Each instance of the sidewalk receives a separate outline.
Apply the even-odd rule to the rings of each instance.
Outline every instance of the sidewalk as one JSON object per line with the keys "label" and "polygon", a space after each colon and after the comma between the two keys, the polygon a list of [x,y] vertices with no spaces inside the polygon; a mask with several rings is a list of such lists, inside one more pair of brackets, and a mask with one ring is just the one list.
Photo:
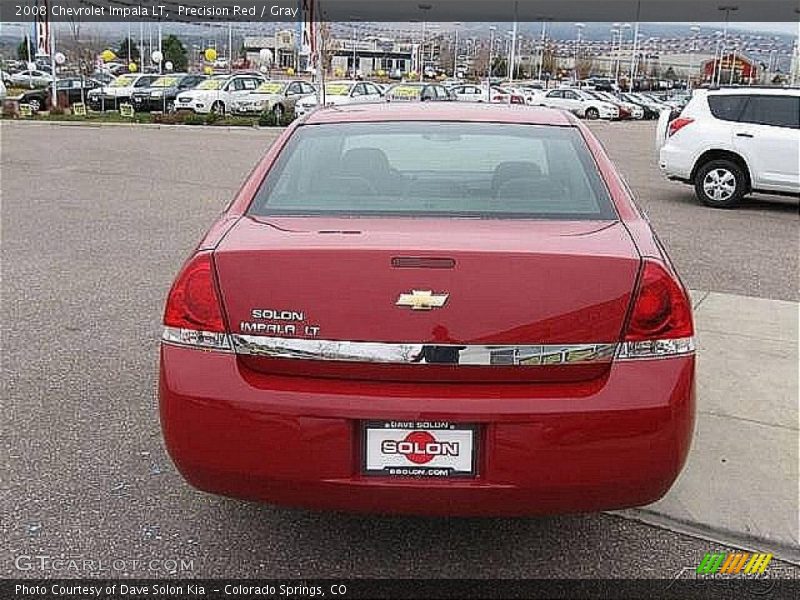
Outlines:
{"label": "sidewalk", "polygon": [[695,313],[698,349],[697,400],[697,420],[693,445],[686,467],[673,488],[661,501],[640,509],[620,511],[621,515],[730,545],[772,553],[785,560],[800,564],[800,495],[798,465],[800,430],[798,423],[798,303],[700,291],[693,291],[692,296]]}

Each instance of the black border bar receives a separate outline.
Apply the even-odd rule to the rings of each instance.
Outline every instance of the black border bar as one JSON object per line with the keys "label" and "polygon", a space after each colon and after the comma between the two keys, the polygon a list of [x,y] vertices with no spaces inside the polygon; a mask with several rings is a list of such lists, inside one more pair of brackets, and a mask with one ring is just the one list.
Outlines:
{"label": "black border bar", "polygon": [[[122,22],[159,21],[163,23],[242,22],[261,22],[265,23],[296,22],[301,18],[297,8],[303,3],[314,8],[309,13],[312,19],[336,22],[423,22],[533,22],[542,20],[560,22],[725,22],[797,22],[800,17],[800,0],[0,0],[0,21],[7,22],[33,21],[34,7],[47,6],[51,21],[67,21],[77,18],[85,22]],[[127,16],[120,13],[128,8]]]}
{"label": "black border bar", "polygon": [[127,579],[4,580],[0,582],[0,596],[5,600],[68,600],[93,598],[99,600],[137,600],[147,598],[165,600],[255,600],[301,598],[344,600],[371,598],[427,599],[483,599],[518,598],[533,599],[558,598],[595,599],[701,599],[734,598],[738,600],[773,598],[797,598],[800,593],[800,579],[747,579],[737,576],[723,578],[695,576],[693,572],[686,579],[560,579],[516,580],[502,579],[438,580],[412,579],[282,579],[195,580],[189,579],[135,580]]}

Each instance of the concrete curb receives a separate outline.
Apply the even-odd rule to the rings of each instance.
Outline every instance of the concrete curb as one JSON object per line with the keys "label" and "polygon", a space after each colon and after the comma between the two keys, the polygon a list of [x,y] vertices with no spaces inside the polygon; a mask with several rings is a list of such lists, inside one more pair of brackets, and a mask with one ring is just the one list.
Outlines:
{"label": "concrete curb", "polygon": [[798,325],[800,321],[800,303],[693,290],[691,296],[695,314],[697,347],[697,415],[693,444],[685,467],[670,491],[660,500],[648,506],[609,513],[713,542],[753,551],[770,552],[789,563],[800,565],[800,496],[798,492],[800,427],[798,423]]}

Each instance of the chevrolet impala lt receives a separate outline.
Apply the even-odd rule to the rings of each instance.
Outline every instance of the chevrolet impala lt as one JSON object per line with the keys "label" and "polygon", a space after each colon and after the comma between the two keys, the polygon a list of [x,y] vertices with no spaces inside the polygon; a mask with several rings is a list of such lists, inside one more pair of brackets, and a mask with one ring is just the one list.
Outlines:
{"label": "chevrolet impala lt", "polygon": [[693,432],[695,363],[693,321],[688,296],[662,246],[598,141],[572,114],[545,108],[428,103],[359,105],[318,109],[285,130],[179,271],[167,297],[160,357],[160,416],[168,452],[187,481],[201,490],[276,504],[351,511],[453,515],[521,515],[600,510],[650,504],[668,491],[684,464]]}

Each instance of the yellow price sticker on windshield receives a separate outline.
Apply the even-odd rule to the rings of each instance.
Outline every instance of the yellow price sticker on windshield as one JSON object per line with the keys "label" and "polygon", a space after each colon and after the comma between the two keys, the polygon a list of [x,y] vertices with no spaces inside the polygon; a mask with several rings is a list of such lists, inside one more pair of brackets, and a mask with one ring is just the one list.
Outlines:
{"label": "yellow price sticker on windshield", "polygon": [[113,81],[110,85],[110,87],[126,87],[131,86],[135,79],[134,77],[122,75]]}
{"label": "yellow price sticker on windshield", "polygon": [[413,98],[418,97],[421,93],[421,88],[414,86],[398,86],[390,90],[390,94],[394,97],[403,98]]}
{"label": "yellow price sticker on windshield", "polygon": [[178,81],[177,77],[161,77],[155,81],[152,85],[152,87],[170,87],[175,85]]}
{"label": "yellow price sticker on windshield", "polygon": [[331,84],[325,86],[325,93],[331,95],[346,95],[349,91],[349,87],[344,84]]}
{"label": "yellow price sticker on windshield", "polygon": [[271,82],[267,82],[261,84],[256,90],[257,93],[273,94],[277,94],[282,91],[283,85],[279,83]]}
{"label": "yellow price sticker on windshield", "polygon": [[210,79],[203,82],[195,88],[201,90],[219,90],[224,82],[224,80],[220,79]]}

